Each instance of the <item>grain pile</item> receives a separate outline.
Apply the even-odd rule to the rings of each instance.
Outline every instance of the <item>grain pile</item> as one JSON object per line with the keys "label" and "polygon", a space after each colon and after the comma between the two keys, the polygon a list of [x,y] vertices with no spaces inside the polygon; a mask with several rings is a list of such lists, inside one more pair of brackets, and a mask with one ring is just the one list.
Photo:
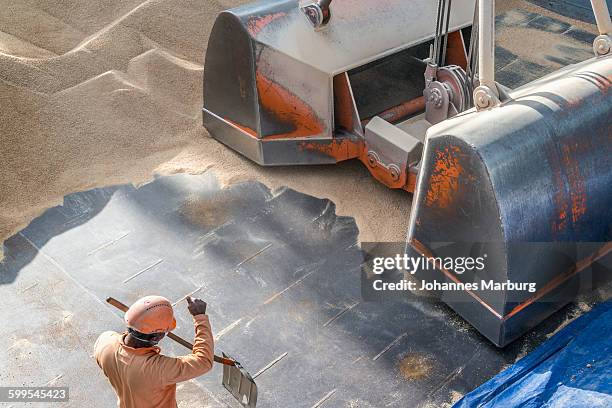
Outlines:
{"label": "grain pile", "polygon": [[[200,172],[212,169],[224,184],[255,178],[274,188],[284,185],[313,195],[333,199],[341,213],[357,216],[363,239],[403,239],[410,201],[406,194],[391,192],[371,179],[358,163],[320,168],[261,169],[211,139],[201,125],[201,92],[203,59],[210,29],[218,12],[245,2],[225,0],[150,0],[146,2],[118,0],[90,1],[65,0],[56,2],[26,1],[17,3],[3,0],[0,18],[0,241],[13,234],[45,209],[60,202],[65,194],[98,186],[129,182],[144,183],[155,173]],[[380,213],[389,214],[384,221],[374,215]]]}
{"label": "grain pile", "polygon": [[359,163],[345,163],[337,166],[264,169],[256,166],[211,139],[200,123],[202,67],[209,32],[218,11],[242,4],[246,0],[59,0],[52,2],[32,0],[0,0],[0,131],[0,242],[12,235],[45,209],[59,203],[64,195],[98,186],[130,182],[138,184],[151,179],[153,173],[198,172],[213,170],[225,184],[254,178],[274,189],[285,185],[305,193],[334,200],[339,214],[354,216],[360,229],[360,240],[403,241],[411,202],[409,194],[389,190],[375,181]]}

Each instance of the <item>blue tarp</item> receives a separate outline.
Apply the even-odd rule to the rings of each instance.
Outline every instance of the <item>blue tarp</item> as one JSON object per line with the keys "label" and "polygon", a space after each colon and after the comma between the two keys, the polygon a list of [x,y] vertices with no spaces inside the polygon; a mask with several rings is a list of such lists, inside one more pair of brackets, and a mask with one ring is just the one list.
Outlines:
{"label": "blue tarp", "polygon": [[564,328],[530,354],[465,396],[452,407],[455,408],[491,408],[496,407],[513,408],[560,407],[567,408],[574,407],[587,408],[612,407],[612,301],[599,305]]}

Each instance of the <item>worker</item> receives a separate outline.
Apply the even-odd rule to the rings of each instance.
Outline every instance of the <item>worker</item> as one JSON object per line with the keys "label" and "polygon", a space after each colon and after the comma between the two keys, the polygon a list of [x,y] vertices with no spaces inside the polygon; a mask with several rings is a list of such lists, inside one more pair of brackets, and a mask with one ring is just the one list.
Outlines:
{"label": "worker", "polygon": [[214,348],[212,334],[204,300],[187,298],[188,309],[193,318],[195,329],[195,340],[191,354],[179,357],[171,357],[160,354],[160,348],[156,346],[166,335],[176,327],[176,321],[171,303],[163,296],[146,296],[135,302],[125,314],[125,322],[127,326],[127,332],[122,334],[110,331],[103,333],[97,340],[94,347],[94,354],[97,362],[110,382],[118,398],[118,408],[176,408],[176,384],[203,375],[213,367]]}

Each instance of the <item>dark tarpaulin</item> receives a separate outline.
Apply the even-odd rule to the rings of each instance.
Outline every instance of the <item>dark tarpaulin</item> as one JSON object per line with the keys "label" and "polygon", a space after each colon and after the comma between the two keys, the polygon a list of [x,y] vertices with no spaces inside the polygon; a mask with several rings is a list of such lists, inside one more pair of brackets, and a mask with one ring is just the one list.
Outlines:
{"label": "dark tarpaulin", "polygon": [[519,407],[523,408],[540,407],[612,407],[612,302],[606,302],[571,323],[531,353],[507,369],[465,396],[455,404],[453,408],[493,407]]}

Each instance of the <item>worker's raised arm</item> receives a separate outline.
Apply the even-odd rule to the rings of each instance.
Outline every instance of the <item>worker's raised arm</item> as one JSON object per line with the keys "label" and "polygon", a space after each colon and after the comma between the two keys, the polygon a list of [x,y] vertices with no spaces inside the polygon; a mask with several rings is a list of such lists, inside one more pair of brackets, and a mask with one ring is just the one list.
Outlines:
{"label": "worker's raised arm", "polygon": [[159,376],[164,384],[172,384],[188,380],[202,375],[211,370],[213,365],[214,351],[214,343],[210,323],[206,311],[206,303],[198,299],[193,300],[188,297],[188,308],[194,319],[195,331],[195,338],[192,353],[188,355],[174,358],[165,356],[159,356]]}

